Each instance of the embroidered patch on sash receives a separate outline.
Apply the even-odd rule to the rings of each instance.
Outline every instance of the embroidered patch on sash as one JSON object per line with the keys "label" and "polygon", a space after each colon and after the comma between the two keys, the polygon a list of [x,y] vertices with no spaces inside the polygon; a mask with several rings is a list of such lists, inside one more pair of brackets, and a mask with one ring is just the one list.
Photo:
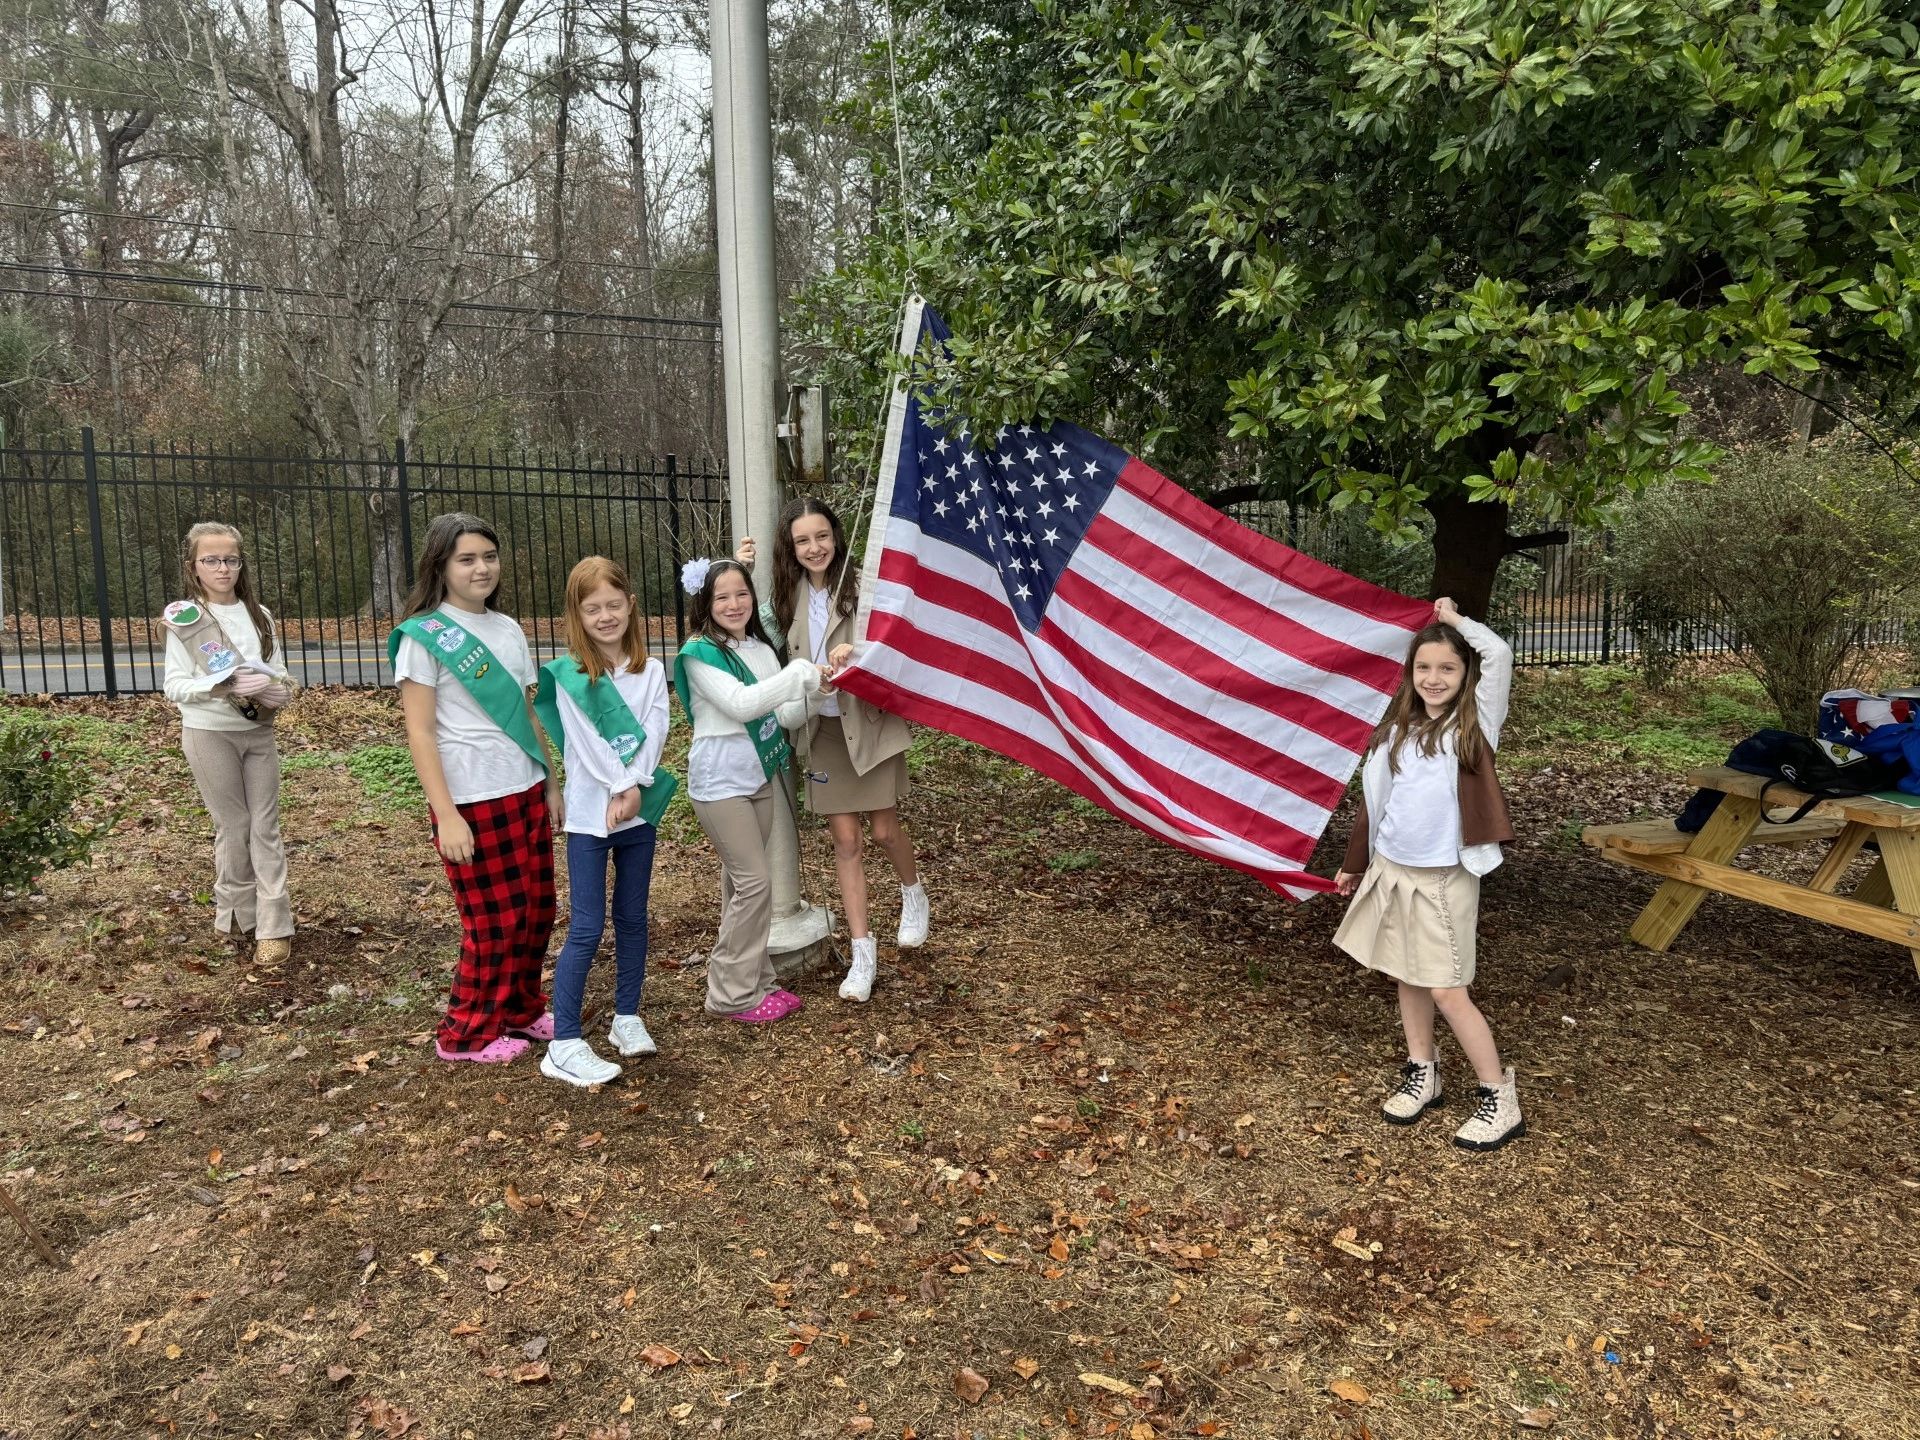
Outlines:
{"label": "embroidered patch on sash", "polygon": [[163,618],[166,622],[184,627],[194,624],[201,618],[201,613],[195,602],[188,600],[180,600],[168,604],[163,611]]}

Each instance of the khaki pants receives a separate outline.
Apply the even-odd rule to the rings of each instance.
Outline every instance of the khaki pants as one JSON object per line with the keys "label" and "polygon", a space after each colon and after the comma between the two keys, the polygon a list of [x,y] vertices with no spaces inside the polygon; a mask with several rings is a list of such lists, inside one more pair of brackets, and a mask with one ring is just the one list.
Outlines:
{"label": "khaki pants", "polygon": [[709,957],[706,1009],[715,1014],[735,1014],[752,1009],[777,987],[768,947],[771,918],[771,879],[766,847],[775,816],[775,799],[771,782],[750,796],[709,802],[693,801],[697,818],[722,859],[723,918]]}
{"label": "khaki pants", "polygon": [[182,728],[183,750],[215,828],[215,925],[222,933],[253,932],[257,940],[289,938],[295,933],[288,889],[288,873],[278,814],[280,762],[272,728],[265,725],[243,731]]}

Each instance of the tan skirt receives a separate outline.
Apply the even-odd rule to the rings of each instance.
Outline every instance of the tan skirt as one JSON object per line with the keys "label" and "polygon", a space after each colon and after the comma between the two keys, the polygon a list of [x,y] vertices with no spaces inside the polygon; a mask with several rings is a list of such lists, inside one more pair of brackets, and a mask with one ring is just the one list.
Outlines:
{"label": "tan skirt", "polygon": [[850,757],[841,720],[836,717],[821,718],[805,758],[807,804],[813,813],[822,815],[873,812],[897,807],[909,791],[908,774],[904,752],[890,757],[862,776],[856,773]]}
{"label": "tan skirt", "polygon": [[1471,986],[1477,969],[1475,944],[1480,879],[1462,867],[1404,867],[1376,852],[1334,937],[1334,943],[1362,965],[1415,986],[1430,988]]}

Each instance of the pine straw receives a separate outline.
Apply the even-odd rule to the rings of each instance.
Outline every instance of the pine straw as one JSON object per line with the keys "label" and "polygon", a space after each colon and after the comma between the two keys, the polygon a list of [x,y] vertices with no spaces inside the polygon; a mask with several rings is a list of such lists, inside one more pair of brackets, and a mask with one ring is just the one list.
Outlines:
{"label": "pine straw", "polygon": [[[417,814],[381,808],[337,767],[297,769],[287,780],[302,942],[286,974],[254,968],[207,937],[204,823],[164,742],[131,780],[123,826],[92,871],[60,875],[4,932],[0,1089],[10,1185],[73,1268],[56,1275],[13,1246],[0,1311],[16,1359],[0,1376],[0,1428],[20,1436],[955,1436],[1459,1437],[1522,1434],[1521,1417],[1565,1436],[1887,1436],[1919,1433],[1920,1174],[1912,1143],[1920,985],[1904,952],[1718,900],[1664,957],[1628,945],[1623,931],[1651,885],[1568,844],[1563,822],[1676,802],[1672,784],[1556,765],[1513,784],[1523,842],[1486,888],[1481,999],[1518,1068],[1532,1136],[1491,1158],[1452,1150],[1468,1075],[1450,1047],[1446,1113],[1406,1134],[1375,1117],[1399,1038],[1389,995],[1330,948],[1336,905],[1290,906],[1226,872],[1171,853],[989,756],[934,740],[909,811],[934,894],[934,942],[899,964],[888,945],[872,1005],[838,1003],[831,972],[805,979],[806,1011],[765,1033],[701,1019],[699,965],[715,906],[712,861],[697,838],[662,845],[646,1011],[665,1053],[601,1094],[564,1090],[532,1071],[444,1067],[427,1039],[457,931]],[[320,755],[396,735],[389,696],[311,695],[286,746]],[[106,718],[165,732],[164,706],[141,700],[84,708]],[[816,893],[831,886],[825,835],[808,831],[806,869]],[[954,1391],[963,1365],[991,1385],[972,1406]],[[610,1005],[610,963],[590,980],[589,1006]]]}

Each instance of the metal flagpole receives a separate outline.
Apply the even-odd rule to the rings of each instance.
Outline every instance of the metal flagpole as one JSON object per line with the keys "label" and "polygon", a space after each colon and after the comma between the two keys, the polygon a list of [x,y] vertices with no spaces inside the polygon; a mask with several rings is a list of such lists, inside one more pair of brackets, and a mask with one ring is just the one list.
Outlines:
{"label": "metal flagpole", "polygon": [[[760,557],[755,587],[764,595],[771,574],[772,532],[780,508],[776,465],[779,344],[774,249],[774,205],[766,0],[709,0],[713,73],[714,175],[730,496],[736,540],[751,535]],[[828,910],[807,904],[800,894],[797,829],[777,818],[769,844],[773,914],[770,949],[775,955],[800,953],[826,939],[833,924]],[[796,814],[791,776],[782,774],[773,783],[785,786],[787,816]]]}

